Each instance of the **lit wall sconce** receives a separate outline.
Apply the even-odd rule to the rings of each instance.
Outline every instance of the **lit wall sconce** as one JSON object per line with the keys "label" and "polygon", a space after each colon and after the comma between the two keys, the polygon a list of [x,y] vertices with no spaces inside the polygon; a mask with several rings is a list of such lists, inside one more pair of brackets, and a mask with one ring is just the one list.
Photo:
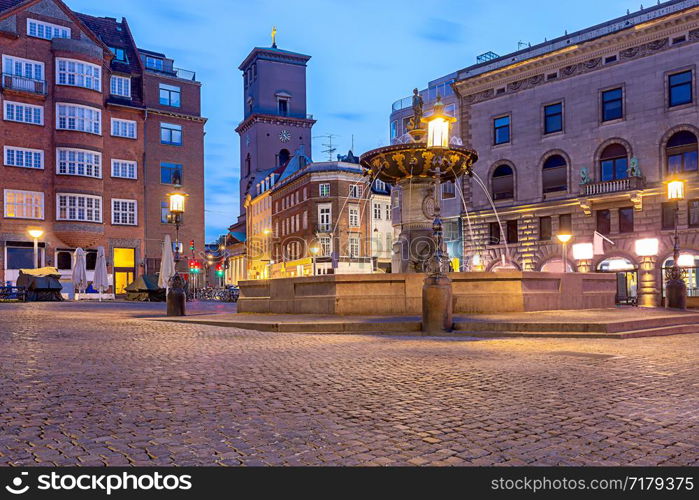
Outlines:
{"label": "lit wall sconce", "polygon": [[659,240],[656,238],[648,238],[636,240],[635,245],[635,250],[637,255],[641,257],[650,257],[657,256],[659,251]]}

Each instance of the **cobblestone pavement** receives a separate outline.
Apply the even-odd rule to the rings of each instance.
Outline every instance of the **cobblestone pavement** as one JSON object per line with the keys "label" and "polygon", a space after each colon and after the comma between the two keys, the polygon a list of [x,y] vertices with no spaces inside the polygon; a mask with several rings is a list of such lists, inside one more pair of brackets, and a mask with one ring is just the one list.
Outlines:
{"label": "cobblestone pavement", "polygon": [[0,464],[172,465],[492,465],[699,465],[698,380],[699,335],[621,340],[551,339],[466,340],[261,333],[230,328],[147,321],[141,317],[162,312],[163,304],[0,304]]}

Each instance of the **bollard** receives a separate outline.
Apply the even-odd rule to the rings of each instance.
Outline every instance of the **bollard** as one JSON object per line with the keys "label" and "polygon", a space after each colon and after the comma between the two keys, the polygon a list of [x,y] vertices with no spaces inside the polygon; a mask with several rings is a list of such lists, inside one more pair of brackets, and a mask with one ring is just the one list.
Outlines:
{"label": "bollard", "polygon": [[184,288],[184,279],[177,273],[170,279],[169,286],[166,298],[167,308],[167,316],[186,316],[186,294]]}

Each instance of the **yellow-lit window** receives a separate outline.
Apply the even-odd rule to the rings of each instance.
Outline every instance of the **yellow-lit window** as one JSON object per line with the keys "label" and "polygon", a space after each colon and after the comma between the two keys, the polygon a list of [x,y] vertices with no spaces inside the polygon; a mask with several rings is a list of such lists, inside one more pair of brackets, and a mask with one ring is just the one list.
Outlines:
{"label": "yellow-lit window", "polygon": [[135,267],[135,250],[132,248],[114,248],[114,268],[131,268]]}

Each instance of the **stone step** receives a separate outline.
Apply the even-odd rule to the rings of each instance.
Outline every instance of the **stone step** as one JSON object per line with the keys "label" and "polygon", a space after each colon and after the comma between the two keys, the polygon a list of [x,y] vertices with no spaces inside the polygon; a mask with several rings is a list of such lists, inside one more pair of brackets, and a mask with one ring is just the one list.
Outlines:
{"label": "stone step", "polygon": [[535,321],[527,322],[519,321],[515,322],[466,319],[455,318],[454,325],[454,330],[476,332],[480,331],[489,332],[505,332],[540,333],[555,332],[588,333],[615,333],[675,326],[695,323],[699,325],[699,314],[687,313],[677,313],[670,316],[666,316],[633,320],[598,322],[576,322],[572,321],[562,322],[545,322]]}
{"label": "stone step", "polygon": [[492,331],[482,330],[469,331],[456,329],[448,335],[481,338],[509,338],[513,337],[544,338],[598,338],[619,339],[647,337],[699,333],[699,324],[683,324],[681,325],[670,325],[652,328],[613,332],[587,331],[526,331],[518,330],[508,331],[496,330]]}

